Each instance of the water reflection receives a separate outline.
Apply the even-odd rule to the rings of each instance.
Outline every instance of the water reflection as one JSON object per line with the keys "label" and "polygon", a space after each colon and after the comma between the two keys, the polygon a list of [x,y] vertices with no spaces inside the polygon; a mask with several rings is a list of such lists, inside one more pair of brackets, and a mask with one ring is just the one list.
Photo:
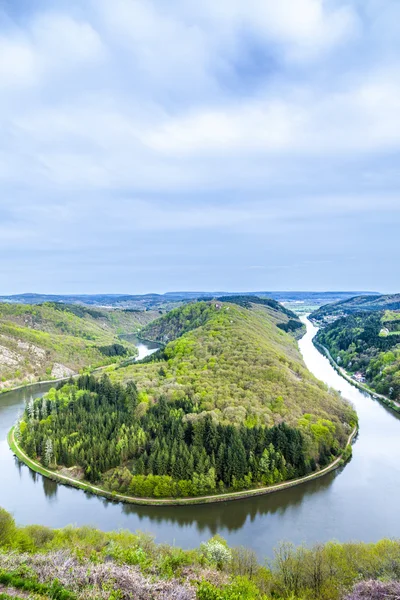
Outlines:
{"label": "water reflection", "polygon": [[55,500],[57,496],[58,486],[56,482],[47,478],[43,477],[42,476],[43,486],[43,490],[46,497],[46,498]]}
{"label": "water reflection", "polygon": [[287,511],[299,506],[317,491],[321,493],[325,489],[329,488],[332,482],[340,472],[339,470],[319,479],[310,481],[303,485],[283,490],[278,493],[222,503],[199,505],[194,509],[191,505],[178,507],[168,506],[137,506],[130,504],[121,504],[122,510],[125,515],[135,514],[140,521],[148,520],[153,523],[167,523],[174,526],[185,527],[194,524],[199,532],[209,531],[213,534],[222,528],[230,533],[242,529],[246,522],[254,522],[259,518],[266,515],[272,516],[278,514],[282,519]]}

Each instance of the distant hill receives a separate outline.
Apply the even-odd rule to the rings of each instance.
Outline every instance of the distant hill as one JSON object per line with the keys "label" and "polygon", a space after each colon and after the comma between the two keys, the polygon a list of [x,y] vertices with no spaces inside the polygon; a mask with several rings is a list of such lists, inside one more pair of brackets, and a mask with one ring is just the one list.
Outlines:
{"label": "distant hill", "polygon": [[127,355],[134,355],[136,351],[133,345],[120,339],[119,335],[136,332],[157,316],[158,312],[145,312],[110,310],[102,310],[76,305],[49,303],[38,305],[15,304],[1,303],[0,308],[0,390],[35,381],[67,376],[89,365],[96,366],[105,365]]}
{"label": "distant hill", "polygon": [[202,298],[210,299],[225,296],[249,296],[273,299],[280,302],[287,302],[293,304],[311,306],[311,310],[318,306],[347,299],[362,294],[367,296],[371,292],[334,292],[292,291],[288,292],[276,291],[226,292],[221,291],[209,292],[200,291],[192,292],[179,291],[162,294],[151,293],[140,295],[118,294],[43,295],[31,293],[16,295],[0,296],[0,303],[4,302],[24,304],[41,304],[45,302],[65,303],[101,307],[126,308],[144,310],[160,309],[167,311],[189,301],[193,301]]}
{"label": "distant hill", "polygon": [[316,321],[321,322],[330,322],[341,316],[345,316],[351,314],[362,311],[372,312],[386,310],[400,310],[400,294],[392,294],[390,295],[359,295],[352,298],[324,306],[312,313],[311,318]]}

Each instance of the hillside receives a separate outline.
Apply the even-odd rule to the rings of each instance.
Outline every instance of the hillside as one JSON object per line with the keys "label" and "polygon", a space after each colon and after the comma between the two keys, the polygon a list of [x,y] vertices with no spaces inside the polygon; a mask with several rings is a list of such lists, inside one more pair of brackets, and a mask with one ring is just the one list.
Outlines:
{"label": "hillside", "polygon": [[25,305],[0,303],[0,390],[34,381],[62,377],[77,372],[85,366],[99,366],[115,361],[118,356],[134,355],[136,351],[133,345],[119,339],[119,335],[136,332],[159,314],[154,312],[142,312],[94,309],[81,306],[71,306],[63,304],[47,303],[40,305]]}
{"label": "hillside", "polygon": [[316,340],[328,349],[336,362],[354,376],[357,381],[366,383],[375,391],[386,396],[395,401],[400,401],[400,311],[384,310],[386,311],[360,312],[338,319],[318,332]]}
{"label": "hillside", "polygon": [[310,413],[315,418],[333,418],[338,429],[342,431],[343,416],[347,411],[347,405],[334,394],[326,391],[324,385],[316,380],[305,367],[294,337],[283,330],[292,321],[302,325],[296,316],[279,305],[275,308],[262,304],[251,304],[247,309],[232,302],[200,302],[176,309],[145,327],[141,333],[143,337],[166,344],[163,350],[150,357],[147,363],[134,365],[109,373],[113,381],[125,382],[131,379],[135,381],[145,400],[151,402],[163,396],[170,400],[179,400],[188,397],[199,405],[199,410],[211,412],[220,422],[256,424],[271,426],[283,421],[296,426],[304,414]]}
{"label": "hillside", "polygon": [[374,312],[388,310],[400,310],[400,294],[392,294],[390,295],[368,295],[358,296],[345,300],[323,306],[311,314],[311,319],[321,324],[327,323],[331,322],[340,317],[362,311],[367,312]]}
{"label": "hillside", "polygon": [[0,508],[0,600],[229,600],[392,600],[399,599],[398,567],[400,560],[400,541],[386,539],[373,544],[332,542],[310,548],[298,547],[283,543],[276,550],[274,562],[261,564],[252,550],[242,547],[230,548],[222,538],[217,536],[201,544],[200,548],[186,550],[165,544],[156,544],[149,534],[125,531],[103,532],[89,527],[53,529],[39,525],[17,527],[11,515]]}
{"label": "hillside", "polygon": [[53,470],[73,469],[76,476],[109,490],[135,497],[194,497],[260,487],[303,476],[327,465],[344,450],[355,421],[354,411],[339,395],[329,391],[307,371],[298,350],[296,340],[281,328],[292,321],[299,323],[296,317],[279,305],[273,308],[266,303],[246,304],[246,308],[231,302],[197,302],[174,310],[145,327],[142,334],[166,344],[160,351],[140,364],[108,369],[111,378],[82,377],[28,406],[18,431],[22,446],[30,457]]}

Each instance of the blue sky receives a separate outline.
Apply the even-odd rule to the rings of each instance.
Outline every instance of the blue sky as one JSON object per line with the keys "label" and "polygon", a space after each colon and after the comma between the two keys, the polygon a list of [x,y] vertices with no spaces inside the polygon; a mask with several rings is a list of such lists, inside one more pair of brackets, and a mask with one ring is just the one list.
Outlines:
{"label": "blue sky", "polygon": [[399,183],[400,113],[400,3],[394,0],[245,0],[168,0],[58,0],[0,0],[0,277],[2,294],[35,291],[45,293],[112,292],[137,293],[182,290],[355,290],[400,291],[398,276],[400,209]]}

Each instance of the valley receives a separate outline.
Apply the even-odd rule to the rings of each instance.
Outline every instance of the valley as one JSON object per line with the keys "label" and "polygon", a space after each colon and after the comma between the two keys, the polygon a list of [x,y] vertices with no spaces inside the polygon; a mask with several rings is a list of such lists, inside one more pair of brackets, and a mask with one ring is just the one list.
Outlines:
{"label": "valley", "polygon": [[159,312],[145,311],[127,311],[109,310],[52,303],[33,305],[0,303],[0,391],[38,381],[64,378],[78,373],[85,369],[93,369],[136,355],[136,346],[122,339],[123,334],[137,333],[142,327],[158,316]]}
{"label": "valley", "polygon": [[46,469],[73,468],[81,473],[81,478],[123,497],[170,498],[222,495],[298,479],[328,466],[345,451],[351,433],[356,425],[356,416],[350,405],[313,378],[303,364],[291,331],[297,335],[304,327],[295,315],[274,301],[240,297],[226,301],[198,302],[175,309],[146,326],[140,334],[164,345],[141,364],[109,368],[110,379],[104,374],[100,379],[84,376],[48,394],[44,399],[27,406],[23,419],[15,431],[16,438],[31,459],[39,460]]}
{"label": "valley", "polygon": [[400,399],[400,295],[394,295],[381,297],[372,301],[363,298],[355,299],[349,303],[345,302],[320,309],[310,316],[315,322],[324,324],[315,340],[329,351],[334,361],[350,375],[356,384],[366,385],[371,390],[387,398],[395,410]]}

